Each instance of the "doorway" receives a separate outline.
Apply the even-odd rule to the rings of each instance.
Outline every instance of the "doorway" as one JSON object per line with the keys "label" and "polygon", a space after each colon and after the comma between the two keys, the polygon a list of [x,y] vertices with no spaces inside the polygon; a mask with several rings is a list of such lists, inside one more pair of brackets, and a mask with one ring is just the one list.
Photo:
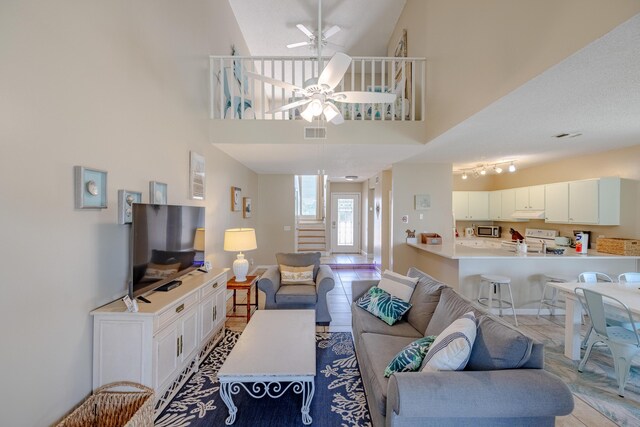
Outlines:
{"label": "doorway", "polygon": [[331,197],[331,251],[334,253],[360,253],[360,194],[356,193],[333,193]]}

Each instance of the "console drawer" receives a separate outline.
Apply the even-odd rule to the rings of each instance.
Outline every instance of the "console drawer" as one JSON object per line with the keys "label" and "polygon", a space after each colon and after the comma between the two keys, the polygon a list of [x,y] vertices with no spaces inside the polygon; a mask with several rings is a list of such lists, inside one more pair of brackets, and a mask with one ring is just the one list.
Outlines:
{"label": "console drawer", "polygon": [[153,330],[158,331],[170,324],[183,313],[192,307],[196,305],[198,301],[198,297],[197,292],[193,292],[182,299],[178,301],[173,304],[168,308],[159,314],[156,318],[158,323]]}
{"label": "console drawer", "polygon": [[211,280],[206,283],[201,289],[201,298],[203,299],[209,295],[213,293],[218,291],[226,286],[226,274],[222,274]]}

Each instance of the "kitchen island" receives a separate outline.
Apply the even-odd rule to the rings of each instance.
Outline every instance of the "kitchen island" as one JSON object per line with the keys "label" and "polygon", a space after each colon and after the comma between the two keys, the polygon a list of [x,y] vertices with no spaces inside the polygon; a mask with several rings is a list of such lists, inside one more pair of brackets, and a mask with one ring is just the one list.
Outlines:
{"label": "kitchen island", "polygon": [[592,249],[585,255],[575,253],[575,249],[567,248],[563,255],[540,253],[532,253],[522,254],[501,249],[498,242],[488,242],[480,240],[477,246],[473,241],[459,241],[457,245],[454,241],[444,241],[442,245],[409,244],[416,252],[416,267],[449,285],[471,300],[475,300],[478,296],[479,282],[479,275],[484,274],[504,275],[511,278],[513,295],[517,314],[536,314],[540,300],[546,274],[576,277],[579,273],[587,271],[600,271],[608,274],[615,279],[619,273],[638,271],[640,256],[623,256],[601,253]]}

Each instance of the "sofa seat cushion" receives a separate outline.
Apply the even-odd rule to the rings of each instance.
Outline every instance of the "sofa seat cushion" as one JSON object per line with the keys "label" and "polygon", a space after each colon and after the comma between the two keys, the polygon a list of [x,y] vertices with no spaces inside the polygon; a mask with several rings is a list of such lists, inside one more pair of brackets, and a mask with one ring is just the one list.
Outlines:
{"label": "sofa seat cushion", "polygon": [[317,300],[316,287],[311,285],[281,285],[275,296],[276,303],[281,304],[293,303],[294,304],[315,304]]}
{"label": "sofa seat cushion", "polygon": [[407,321],[417,330],[424,334],[425,331],[434,313],[440,299],[442,289],[446,288],[447,286],[421,271],[414,268],[410,268],[407,275],[419,279],[409,302],[413,305],[407,314]]}
{"label": "sofa seat cushion", "polygon": [[360,367],[362,375],[366,377],[371,389],[372,396],[367,395],[367,399],[371,410],[378,410],[381,414],[386,415],[387,388],[389,379],[385,377],[385,370],[390,361],[405,347],[415,340],[414,338],[393,336],[369,333],[365,333],[360,336],[360,348],[358,352],[359,361],[361,362]]}
{"label": "sofa seat cushion", "polygon": [[352,306],[352,328],[355,336],[366,332],[394,336],[407,337],[415,339],[424,336],[414,328],[405,320],[401,320],[397,322],[392,326],[389,325],[353,303]]}
{"label": "sofa seat cushion", "polygon": [[514,369],[521,368],[530,358],[533,344],[533,340],[512,327],[488,315],[484,315],[479,318],[477,334],[466,370],[482,371],[487,370]]}

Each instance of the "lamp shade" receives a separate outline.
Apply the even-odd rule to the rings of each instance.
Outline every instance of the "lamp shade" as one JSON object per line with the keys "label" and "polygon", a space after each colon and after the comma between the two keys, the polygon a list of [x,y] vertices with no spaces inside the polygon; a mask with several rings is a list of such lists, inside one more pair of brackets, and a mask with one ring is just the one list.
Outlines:
{"label": "lamp shade", "polygon": [[255,230],[252,228],[236,228],[234,229],[229,229],[225,230],[224,245],[224,250],[226,251],[235,252],[252,250],[257,249]]}
{"label": "lamp shade", "polygon": [[202,252],[204,252],[205,248],[205,229],[203,228],[197,228],[196,231],[194,239],[194,250]]}

